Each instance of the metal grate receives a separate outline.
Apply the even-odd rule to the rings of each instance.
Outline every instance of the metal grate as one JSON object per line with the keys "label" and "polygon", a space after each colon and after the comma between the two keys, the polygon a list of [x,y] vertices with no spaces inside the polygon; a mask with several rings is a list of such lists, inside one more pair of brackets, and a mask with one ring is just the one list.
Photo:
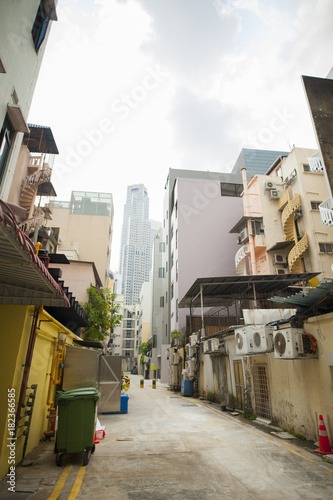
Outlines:
{"label": "metal grate", "polygon": [[270,420],[271,418],[271,408],[270,403],[268,381],[267,376],[266,365],[257,365],[252,367],[252,371],[254,392],[256,412],[257,416]]}

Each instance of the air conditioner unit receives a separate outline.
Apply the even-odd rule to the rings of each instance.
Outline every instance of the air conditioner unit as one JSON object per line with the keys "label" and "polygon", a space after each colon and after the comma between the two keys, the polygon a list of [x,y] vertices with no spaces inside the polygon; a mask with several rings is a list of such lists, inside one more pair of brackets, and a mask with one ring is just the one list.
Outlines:
{"label": "air conditioner unit", "polygon": [[188,357],[191,358],[195,356],[196,352],[196,346],[190,346],[189,350],[189,354]]}
{"label": "air conditioner unit", "polygon": [[271,190],[276,188],[276,183],[272,181],[268,181],[266,182],[265,183],[265,191]]}
{"label": "air conditioner unit", "polygon": [[282,275],[284,274],[288,274],[289,273],[288,269],[280,268],[279,269],[275,269],[275,274]]}
{"label": "air conditioner unit", "polygon": [[191,347],[189,343],[187,343],[185,347],[186,347],[186,354],[187,358],[191,357],[190,354],[190,347]]}
{"label": "air conditioner unit", "polygon": [[260,352],[271,352],[274,350],[273,339],[273,334],[274,328],[270,326],[257,326],[253,334],[253,353]]}
{"label": "air conditioner unit", "polygon": [[209,352],[209,345],[208,341],[204,341],[203,344],[203,352],[205,353]]}
{"label": "air conditioner unit", "polygon": [[219,351],[219,340],[218,338],[214,338],[212,339],[211,340],[211,351],[214,352]]}
{"label": "air conditioner unit", "polygon": [[180,353],[176,352],[174,354],[173,352],[172,364],[179,364],[180,360]]}
{"label": "air conditioner unit", "polygon": [[300,357],[304,354],[303,339],[302,335],[303,331],[302,329],[288,328],[289,329],[278,330],[274,332],[274,348],[275,358],[294,359]]}
{"label": "air conditioner unit", "polygon": [[274,189],[275,190],[270,190],[269,193],[269,199],[272,200],[276,200],[280,198],[280,192],[278,190]]}
{"label": "air conditioner unit", "polygon": [[240,233],[240,241],[241,243],[247,239],[248,237],[248,232],[247,228],[244,228]]}
{"label": "air conditioner unit", "polygon": [[186,368],[189,377],[194,377],[195,375],[195,360],[189,360],[187,361],[186,362]]}
{"label": "air conditioner unit", "polygon": [[190,342],[191,346],[195,346],[197,344],[199,335],[198,333],[193,333],[195,334],[190,335]]}
{"label": "air conditioner unit", "polygon": [[274,254],[273,264],[283,264],[287,263],[287,259],[286,255],[280,254]]}
{"label": "air conditioner unit", "polygon": [[235,330],[236,354],[241,355],[249,354],[253,353],[253,342],[252,337],[253,331],[253,327],[249,326],[249,327],[237,328]]}

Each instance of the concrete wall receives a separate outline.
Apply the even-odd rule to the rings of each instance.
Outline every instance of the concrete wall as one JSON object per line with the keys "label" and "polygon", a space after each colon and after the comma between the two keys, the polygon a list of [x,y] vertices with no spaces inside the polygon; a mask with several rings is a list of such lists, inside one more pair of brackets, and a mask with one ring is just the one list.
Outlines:
{"label": "concrete wall", "polygon": [[60,268],[62,271],[62,277],[61,279],[65,282],[65,286],[69,287],[69,291],[73,293],[73,295],[78,302],[88,302],[88,295],[86,291],[89,286],[96,286],[96,280],[94,272],[93,266],[92,262],[71,261],[70,264],[50,264],[49,267],[52,268]]}
{"label": "concrete wall", "polygon": [[[1,2],[0,11],[0,36],[1,58],[7,72],[0,75],[0,129],[7,113],[7,104],[15,104],[12,97],[13,88],[15,88],[24,119],[27,120],[39,72],[52,22],[50,22],[45,38],[37,54],[34,45],[31,32],[41,0],[32,0],[28,2],[13,2],[7,1]],[[8,196],[15,169],[23,135],[20,131],[16,135],[3,181],[0,187],[0,197],[6,200]]]}
{"label": "concrete wall", "polygon": [[[0,450],[1,454],[0,465],[0,478],[8,472],[8,448],[7,399],[8,389],[15,389],[16,405],[19,397],[27,349],[33,320],[33,316],[35,308],[31,306],[5,305],[0,305],[0,321],[2,334],[0,338],[0,374],[1,378],[0,395],[1,406],[2,410],[0,414]],[[55,339],[63,332],[67,332],[66,343],[71,344],[76,336],[57,322],[46,312],[42,312],[39,317],[41,321],[38,328],[28,381],[29,388],[33,383],[38,385],[26,453],[30,452],[39,442],[47,428],[48,422],[47,418],[48,412],[47,398],[49,386],[53,352]],[[15,451],[16,464],[21,460],[24,442],[24,437],[16,441]],[[52,386],[51,399],[54,400],[56,386]],[[18,431],[18,435],[22,432]]]}
{"label": "concrete wall", "polygon": [[48,226],[53,227],[60,227],[60,238],[61,242],[58,246],[58,253],[65,253],[78,243],[79,260],[86,261],[94,262],[103,285],[107,287],[109,272],[112,226],[111,218],[106,216],[95,216],[71,214],[69,209],[61,208],[54,208],[52,216],[52,220],[48,222]]}
{"label": "concrete wall", "polygon": [[227,276],[236,274],[234,257],[238,249],[237,240],[234,234],[230,234],[229,231],[243,215],[242,199],[233,197],[221,197],[220,182],[216,180],[179,178],[177,182],[178,186],[178,225],[174,229],[178,228],[178,259],[175,252],[175,260],[178,260],[178,280],[173,301],[171,305],[171,329],[181,329],[185,327],[186,315],[186,310],[179,310],[179,325],[176,321],[176,302],[181,300],[195,280],[199,277]]}

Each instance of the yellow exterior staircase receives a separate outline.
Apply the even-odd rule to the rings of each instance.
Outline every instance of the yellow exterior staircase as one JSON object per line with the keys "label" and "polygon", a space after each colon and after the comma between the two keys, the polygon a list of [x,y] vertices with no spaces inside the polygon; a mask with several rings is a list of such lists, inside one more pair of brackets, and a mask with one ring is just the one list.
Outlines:
{"label": "yellow exterior staircase", "polygon": [[306,232],[300,240],[298,239],[294,216],[295,212],[300,210],[301,206],[301,198],[299,194],[297,194],[291,199],[288,191],[286,191],[280,204],[281,209],[283,208],[281,219],[285,235],[284,238],[285,241],[294,241],[295,245],[289,253],[288,258],[288,264],[290,273],[299,273],[303,272],[301,258],[308,248],[308,238]]}

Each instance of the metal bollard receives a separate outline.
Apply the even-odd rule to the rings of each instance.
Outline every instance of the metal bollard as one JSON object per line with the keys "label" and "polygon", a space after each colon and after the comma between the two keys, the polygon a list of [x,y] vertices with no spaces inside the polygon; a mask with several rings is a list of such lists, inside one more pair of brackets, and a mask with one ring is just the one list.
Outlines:
{"label": "metal bollard", "polygon": [[152,388],[155,389],[156,389],[156,379],[152,379]]}
{"label": "metal bollard", "polygon": [[144,388],[144,379],[140,379],[140,388]]}

